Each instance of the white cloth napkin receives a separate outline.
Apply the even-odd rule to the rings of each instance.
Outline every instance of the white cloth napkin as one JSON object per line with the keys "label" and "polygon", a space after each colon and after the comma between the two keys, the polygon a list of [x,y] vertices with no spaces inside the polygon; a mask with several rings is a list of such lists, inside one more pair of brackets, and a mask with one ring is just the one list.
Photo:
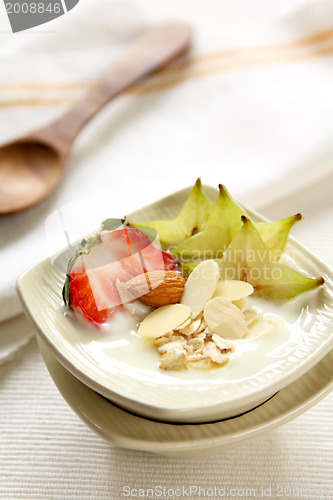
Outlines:
{"label": "white cloth napkin", "polygon": [[[64,204],[83,196],[95,194],[107,187],[110,192],[107,216],[119,216],[181,188],[192,184],[199,175],[206,184],[224,183],[234,196],[260,210],[273,201],[282,200],[330,174],[333,130],[333,3],[329,0],[302,0],[271,2],[259,0],[209,0],[181,0],[165,2],[161,0],[132,0],[128,2],[104,0],[80,0],[79,4],[66,15],[44,26],[13,35],[0,34],[0,78],[0,138],[5,142],[49,122],[78,100],[103,71],[116,59],[134,38],[151,25],[168,20],[181,20],[193,25],[193,48],[187,60],[171,70],[162,72],[107,106],[82,133],[76,142],[62,182],[59,187],[47,200],[26,212],[0,217],[0,322],[22,311],[14,287],[17,276],[49,253],[45,235],[44,222],[48,214]],[[92,215],[97,207],[93,204],[88,210]]]}

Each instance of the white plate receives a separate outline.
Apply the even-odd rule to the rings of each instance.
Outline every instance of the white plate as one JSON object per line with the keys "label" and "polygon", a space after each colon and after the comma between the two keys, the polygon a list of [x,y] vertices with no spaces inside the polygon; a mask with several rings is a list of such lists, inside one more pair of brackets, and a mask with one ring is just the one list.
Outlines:
{"label": "white plate", "polygon": [[264,433],[290,421],[316,404],[333,390],[333,350],[313,368],[299,379],[283,389],[264,404],[245,414],[228,420],[207,424],[180,425],[156,422],[131,414],[117,407],[94,391],[90,389],[69,373],[53,356],[51,350],[47,348],[46,344],[39,340],[40,349],[45,363],[60,392],[69,405],[82,420],[94,431],[108,441],[120,447],[156,453],[167,456],[180,457],[188,457],[220,454],[227,450],[231,449],[251,438]]}
{"label": "white plate", "polygon": [[[49,258],[28,271],[19,278],[17,287],[25,312],[35,325],[38,335],[45,340],[58,360],[72,373],[85,384],[117,404],[136,413],[153,418],[178,422],[201,422],[229,417],[243,412],[259,404],[301,376],[321,359],[333,346],[332,330],[333,324],[333,292],[332,273],[323,263],[291,238],[287,253],[294,256],[295,263],[300,270],[314,277],[323,276],[326,281],[325,285],[313,293],[305,294],[295,302],[287,305],[277,311],[289,318],[289,330],[282,329],[278,334],[247,341],[240,345],[231,361],[224,367],[210,371],[189,370],[182,372],[164,372],[158,368],[158,354],[148,349],[138,337],[130,332],[110,334],[84,328],[63,313],[61,292],[65,275],[54,269]],[[161,217],[170,218],[176,215],[190,191],[189,187],[135,213],[135,217],[148,220]],[[207,194],[214,203],[218,194],[216,189],[204,187]],[[247,209],[252,218],[263,220],[259,215]],[[112,217],[118,214],[104,214]]]}

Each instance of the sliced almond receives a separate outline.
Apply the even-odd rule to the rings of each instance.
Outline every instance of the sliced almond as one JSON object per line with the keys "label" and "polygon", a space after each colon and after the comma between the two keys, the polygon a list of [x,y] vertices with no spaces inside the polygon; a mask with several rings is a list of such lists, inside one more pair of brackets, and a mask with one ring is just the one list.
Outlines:
{"label": "sliced almond", "polygon": [[201,262],[198,266],[197,265],[190,275],[185,285],[184,291],[181,299],[181,303],[190,307],[192,312],[191,317],[196,318],[204,308],[206,303],[214,294],[219,277],[219,269],[218,264],[212,259]]}
{"label": "sliced almond", "polygon": [[180,325],[179,326],[177,329],[179,331],[184,329],[185,328],[189,325],[190,325],[192,320],[190,319],[192,318],[188,318],[185,322]]}
{"label": "sliced almond", "polygon": [[167,343],[169,343],[174,340],[178,340],[182,338],[181,336],[174,336],[172,331],[168,333],[155,339],[154,344],[157,348]]}
{"label": "sliced almond", "polygon": [[184,327],[179,327],[179,331],[185,335],[191,335],[197,332],[201,324],[201,319],[198,319],[194,320]]}
{"label": "sliced almond", "polygon": [[183,304],[171,304],[156,309],[152,312],[143,320],[138,329],[138,333],[142,336],[148,338],[157,338],[177,328],[189,318],[191,314],[191,309],[187,306]]}
{"label": "sliced almond", "polygon": [[206,328],[207,326],[203,318],[201,319],[201,323],[196,333],[198,333],[203,332]]}
{"label": "sliced almond", "polygon": [[253,292],[253,288],[251,284],[247,282],[239,280],[220,280],[217,284],[215,291],[214,296],[215,297],[219,296],[228,298],[232,301],[236,301],[252,294]]}
{"label": "sliced almond", "polygon": [[218,334],[227,339],[239,339],[244,337],[249,332],[243,315],[239,308],[234,305],[231,300],[223,297],[215,297],[207,302],[204,311],[204,318],[208,328],[211,333]]}
{"label": "sliced almond", "polygon": [[245,309],[243,312],[244,318],[246,323],[248,327],[255,321],[258,319],[259,319],[260,316],[256,309],[251,308],[249,309]]}
{"label": "sliced almond", "polygon": [[244,298],[236,299],[238,300],[234,300],[231,302],[241,310],[243,311],[245,309],[247,302],[245,296]]}
{"label": "sliced almond", "polygon": [[248,330],[249,330],[247,337],[248,338],[252,338],[260,336],[264,334],[271,333],[272,333],[275,328],[276,324],[273,320],[261,317],[260,318],[253,322],[250,326]]}
{"label": "sliced almond", "polygon": [[205,340],[206,336],[207,335],[203,332],[199,332],[201,333],[196,333],[195,336],[196,340],[197,339]]}
{"label": "sliced almond", "polygon": [[248,332],[248,330],[245,324],[244,325],[239,322],[235,321],[235,318],[226,317],[221,319],[220,323],[214,327],[214,333],[222,336],[223,338],[232,339],[234,340],[243,338]]}
{"label": "sliced almond", "polygon": [[195,319],[203,319],[203,310],[194,318]]}

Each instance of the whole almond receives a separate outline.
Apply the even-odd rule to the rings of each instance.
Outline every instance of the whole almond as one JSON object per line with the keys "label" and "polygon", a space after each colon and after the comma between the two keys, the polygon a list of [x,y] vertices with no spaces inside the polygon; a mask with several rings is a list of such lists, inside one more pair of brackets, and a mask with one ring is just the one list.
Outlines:
{"label": "whole almond", "polygon": [[155,307],[160,307],[165,305],[177,303],[181,298],[185,285],[185,281],[181,274],[178,272],[166,270],[156,270],[136,276],[126,283],[126,287],[128,291],[145,304]]}

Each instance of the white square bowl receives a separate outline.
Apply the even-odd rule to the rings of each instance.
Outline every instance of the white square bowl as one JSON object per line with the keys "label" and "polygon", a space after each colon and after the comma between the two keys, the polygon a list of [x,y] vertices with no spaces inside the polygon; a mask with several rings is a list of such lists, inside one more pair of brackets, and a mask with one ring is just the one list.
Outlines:
{"label": "white square bowl", "polygon": [[[293,255],[292,265],[297,269],[311,276],[323,276],[326,284],[314,292],[304,294],[294,333],[289,338],[277,339],[273,346],[268,347],[253,339],[251,349],[239,358],[218,369],[209,371],[189,370],[182,372],[164,372],[158,368],[158,354],[154,362],[146,365],[140,349],[140,362],[132,364],[133,356],[126,358],[126,348],[134,350],[130,340],[124,343],[123,360],[112,356],[112,338],[101,334],[98,330],[87,330],[63,313],[62,288],[65,276],[53,267],[50,259],[46,259],[20,276],[17,282],[17,290],[26,314],[35,326],[37,335],[46,343],[58,361],[83,383],[120,406],[135,413],[157,420],[184,423],[207,422],[231,417],[255,407],[304,374],[329,352],[333,345],[333,275],[330,269],[296,241],[290,238],[286,254]],[[131,220],[150,220],[160,218],[173,218],[179,211],[192,188],[187,188],[130,214]],[[214,203],[219,192],[212,187],[203,186],[208,198]],[[247,208],[249,216],[258,222],[266,219]],[[115,214],[104,214],[106,218]],[[135,340],[137,347],[140,339]]]}

